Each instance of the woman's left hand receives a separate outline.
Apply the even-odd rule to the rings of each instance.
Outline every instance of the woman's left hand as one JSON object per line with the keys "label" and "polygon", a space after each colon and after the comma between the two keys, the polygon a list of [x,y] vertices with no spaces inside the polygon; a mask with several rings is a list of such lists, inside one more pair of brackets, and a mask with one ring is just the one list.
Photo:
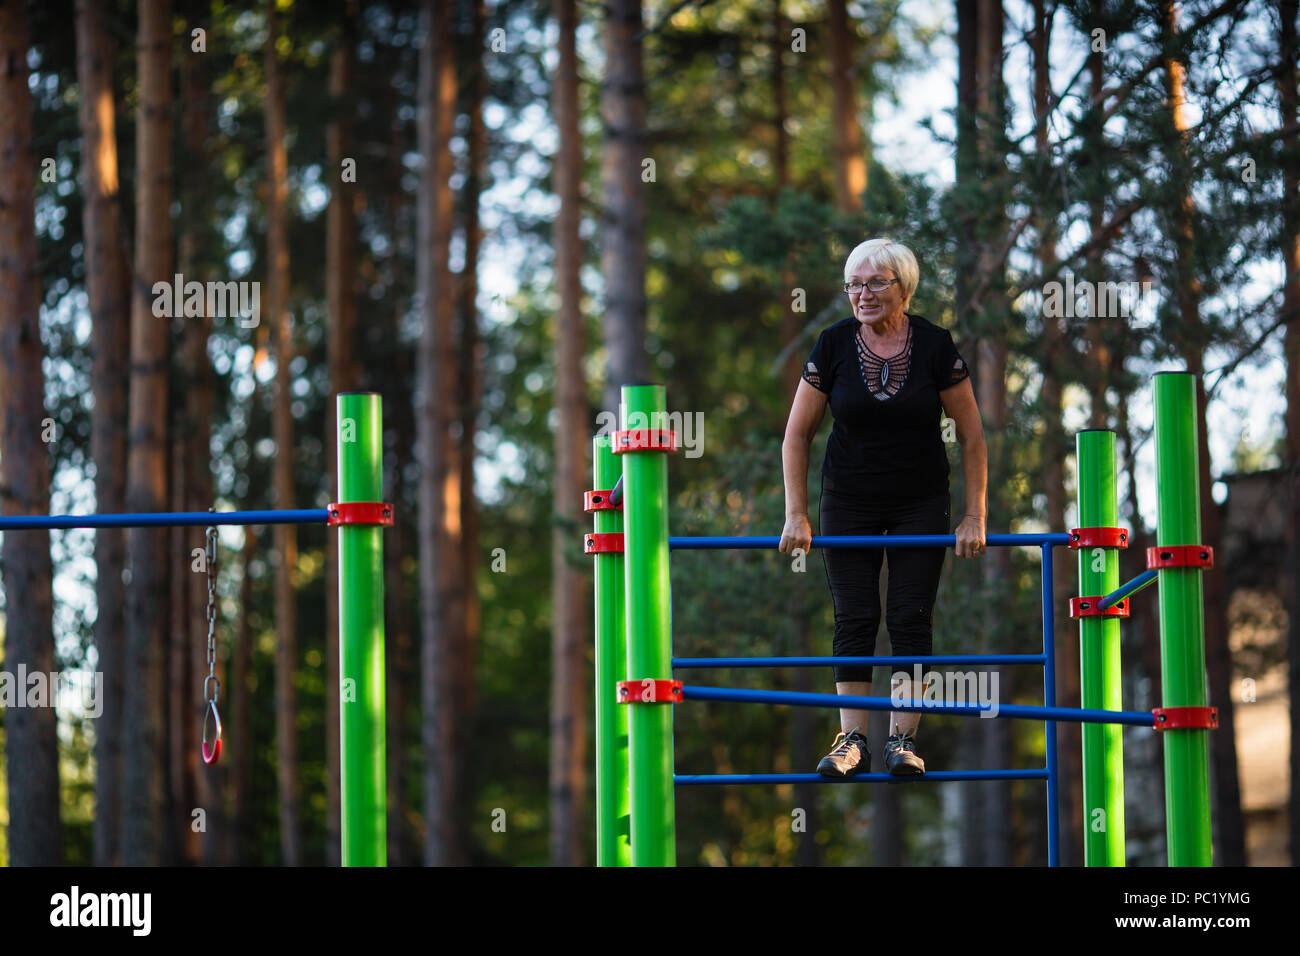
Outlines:
{"label": "woman's left hand", "polygon": [[974,558],[986,552],[985,527],[984,518],[967,514],[958,526],[955,533],[956,540],[955,551],[959,558]]}

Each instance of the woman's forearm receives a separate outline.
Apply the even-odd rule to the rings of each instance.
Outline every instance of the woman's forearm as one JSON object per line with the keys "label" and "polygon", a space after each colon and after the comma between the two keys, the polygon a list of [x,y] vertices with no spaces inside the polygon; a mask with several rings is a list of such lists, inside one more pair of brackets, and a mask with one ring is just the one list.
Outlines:
{"label": "woman's forearm", "polygon": [[987,480],[987,447],[982,434],[961,444],[965,490],[965,499],[963,515],[984,519],[987,513],[986,504]]}
{"label": "woman's forearm", "polygon": [[808,504],[807,481],[811,446],[811,442],[794,438],[788,438],[783,442],[782,449],[786,512],[787,517],[795,514],[808,515]]}

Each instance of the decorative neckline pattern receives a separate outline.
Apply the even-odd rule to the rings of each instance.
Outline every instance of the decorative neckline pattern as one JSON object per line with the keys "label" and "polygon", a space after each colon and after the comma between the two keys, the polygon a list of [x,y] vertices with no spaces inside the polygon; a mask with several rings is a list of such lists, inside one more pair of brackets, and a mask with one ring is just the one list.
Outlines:
{"label": "decorative neckline pattern", "polygon": [[887,358],[880,357],[867,346],[860,325],[855,336],[861,374],[870,394],[878,400],[885,400],[894,396],[900,391],[909,373],[912,348],[912,329],[910,319],[903,348],[896,354]]}

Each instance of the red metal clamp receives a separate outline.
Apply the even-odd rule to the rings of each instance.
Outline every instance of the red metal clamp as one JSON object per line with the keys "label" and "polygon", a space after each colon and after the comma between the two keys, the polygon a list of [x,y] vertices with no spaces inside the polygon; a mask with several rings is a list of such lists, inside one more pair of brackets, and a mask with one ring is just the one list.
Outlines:
{"label": "red metal clamp", "polygon": [[1091,528],[1078,528],[1070,530],[1069,548],[1075,549],[1102,547],[1128,548],[1128,530],[1123,528],[1103,527],[1093,527]]}
{"label": "red metal clamp", "polygon": [[621,502],[616,504],[610,501],[611,491],[607,490],[594,490],[584,492],[584,514],[602,510],[622,510]]}
{"label": "red metal clamp", "polygon": [[683,701],[682,684],[680,680],[645,679],[622,681],[616,683],[618,703],[674,703]]}
{"label": "red metal clamp", "polygon": [[679,448],[676,433],[668,430],[652,429],[630,429],[615,432],[612,452],[616,454],[632,451],[656,451],[675,452]]}
{"label": "red metal clamp", "polygon": [[391,503],[375,502],[348,502],[346,503],[329,503],[327,510],[327,526],[352,525],[394,526],[394,507]]}
{"label": "red metal clamp", "polygon": [[1097,605],[1103,596],[1071,597],[1069,605],[1069,614],[1071,618],[1077,618],[1095,616],[1106,616],[1129,617],[1129,603],[1128,598],[1121,599],[1105,609],[1099,609]]}
{"label": "red metal clamp", "polygon": [[1176,546],[1152,547],[1147,549],[1147,569],[1181,567],[1213,568],[1213,548],[1201,545],[1178,545]]}
{"label": "red metal clamp", "polygon": [[1181,729],[1218,729],[1218,712],[1216,707],[1206,706],[1184,706],[1178,707],[1157,708],[1153,710],[1154,728],[1159,731]]}
{"label": "red metal clamp", "polygon": [[624,537],[622,532],[608,532],[604,533],[587,533],[584,537],[584,554],[612,553],[622,553],[624,549]]}

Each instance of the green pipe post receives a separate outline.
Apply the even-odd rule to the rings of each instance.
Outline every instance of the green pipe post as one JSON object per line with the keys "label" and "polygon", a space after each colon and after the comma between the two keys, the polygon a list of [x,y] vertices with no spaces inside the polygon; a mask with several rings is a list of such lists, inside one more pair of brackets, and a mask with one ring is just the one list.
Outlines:
{"label": "green pipe post", "polygon": [[[622,451],[624,483],[625,577],[627,640],[627,680],[672,680],[671,653],[667,482],[667,459],[664,451]],[[675,801],[673,770],[672,703],[634,703],[622,705],[628,709],[631,805],[631,857],[633,866],[675,866]],[[666,421],[666,397],[663,385],[641,384],[622,386],[622,404],[627,411],[626,428],[654,428]]]}
{"label": "green pipe post", "polygon": [[[1081,725],[1085,866],[1125,866],[1122,726],[1110,724]],[[1116,480],[1116,435],[1110,429],[1085,429],[1076,435],[1079,527],[1118,527],[1118,510]],[[1120,620],[1117,616],[1080,617],[1081,707],[1089,709],[1122,710]],[[1079,548],[1078,575],[1079,596],[1104,596],[1120,585],[1118,548]]]}
{"label": "green pipe post", "polygon": [[[342,860],[344,866],[386,866],[385,711],[383,550],[382,527],[370,525],[342,525],[338,529],[339,635],[340,675],[340,741]],[[338,503],[382,501],[382,437],[381,396],[370,392],[348,392],[337,395]]]}
{"label": "green pipe post", "polygon": [[[628,750],[628,707],[617,703],[616,683],[626,675],[626,644],[624,638],[624,555],[616,552],[594,554],[595,636],[596,779],[597,866],[629,866],[631,862]],[[622,474],[622,464],[612,450],[612,436],[598,435],[593,440],[594,490],[611,491]],[[593,512],[595,533],[620,533],[624,530],[622,510],[598,510]]]}
{"label": "green pipe post", "polygon": [[[1201,536],[1197,412],[1193,374],[1168,372],[1155,374],[1155,427],[1158,499],[1157,540],[1158,547],[1202,544]],[[1168,858],[1169,866],[1211,866],[1212,860],[1209,777],[1208,731],[1203,729],[1163,730]],[[1206,707],[1203,598],[1201,568],[1169,568],[1160,570],[1159,611],[1161,645],[1162,703],[1164,707]]]}

